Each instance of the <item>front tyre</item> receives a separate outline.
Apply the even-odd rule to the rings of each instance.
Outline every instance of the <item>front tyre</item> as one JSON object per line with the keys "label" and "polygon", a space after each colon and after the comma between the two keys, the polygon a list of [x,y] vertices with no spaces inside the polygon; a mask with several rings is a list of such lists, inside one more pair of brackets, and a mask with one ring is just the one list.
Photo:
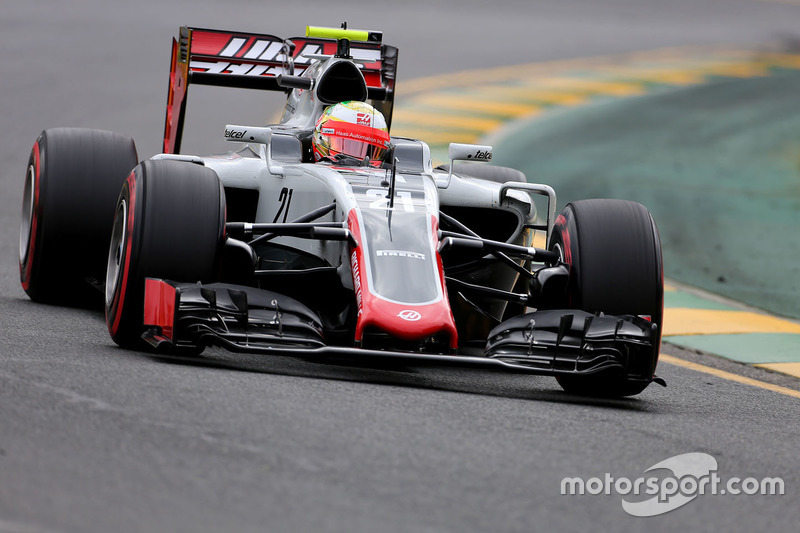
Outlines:
{"label": "front tyre", "polygon": [[108,252],[105,285],[106,322],[111,336],[115,343],[125,348],[144,348],[141,336],[143,329],[144,287],[146,277],[160,278],[183,282],[212,282],[218,279],[225,232],[225,202],[224,191],[215,171],[193,163],[164,160],[154,161],[150,160],[138,165],[123,184],[117,204]]}
{"label": "front tyre", "polygon": [[654,221],[648,210],[641,204],[625,200],[593,199],[569,203],[555,222],[548,249],[558,252],[571,271],[565,301],[560,303],[564,307],[612,315],[636,315],[645,317],[657,324],[659,329],[654,348],[648,357],[629,362],[625,375],[560,376],[557,380],[565,391],[582,395],[619,397],[638,394],[649,384],[654,374],[658,358],[663,320],[663,271],[660,238]]}

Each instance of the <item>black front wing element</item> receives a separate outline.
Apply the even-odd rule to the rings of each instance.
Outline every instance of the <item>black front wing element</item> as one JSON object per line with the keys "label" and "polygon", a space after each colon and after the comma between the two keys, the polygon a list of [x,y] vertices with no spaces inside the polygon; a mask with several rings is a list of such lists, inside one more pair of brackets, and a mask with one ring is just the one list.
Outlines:
{"label": "black front wing element", "polygon": [[484,356],[475,356],[406,352],[325,345],[322,322],[315,313],[299,302],[283,295],[256,288],[218,283],[205,285],[184,283],[149,278],[146,283],[143,339],[156,348],[220,346],[232,351],[299,357],[306,359],[334,357],[355,360],[392,359],[411,366],[475,366],[544,375],[585,375],[608,371],[618,371],[649,382],[653,380],[652,368],[638,368],[639,355],[657,349],[658,326],[642,318],[630,316],[597,316],[578,310],[538,311],[519,316],[504,322],[491,331]]}
{"label": "black front wing element", "polygon": [[146,282],[144,324],[146,330],[142,338],[156,348],[173,346],[178,347],[202,347],[217,344],[239,351],[256,351],[280,346],[306,349],[324,346],[322,325],[318,316],[304,305],[294,299],[269,291],[249,287],[219,283],[203,285],[148,278]]}
{"label": "black front wing element", "polygon": [[653,381],[652,352],[658,349],[659,339],[658,325],[640,317],[627,315],[623,316],[597,315],[579,310],[540,310],[515,317],[500,324],[490,332],[485,353],[487,357],[542,369],[554,374],[593,374],[599,372],[620,372],[631,378]]}

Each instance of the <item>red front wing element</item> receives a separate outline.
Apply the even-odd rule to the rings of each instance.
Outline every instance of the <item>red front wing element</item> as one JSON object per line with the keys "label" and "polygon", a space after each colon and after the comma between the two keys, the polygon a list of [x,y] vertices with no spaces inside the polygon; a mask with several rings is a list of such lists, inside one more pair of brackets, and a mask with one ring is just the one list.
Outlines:
{"label": "red front wing element", "polygon": [[161,336],[155,336],[156,340],[160,340],[167,339],[173,342],[174,338],[174,325],[178,295],[175,287],[159,279],[147,278],[145,284],[145,298],[143,323],[145,327],[158,327],[161,332]]}

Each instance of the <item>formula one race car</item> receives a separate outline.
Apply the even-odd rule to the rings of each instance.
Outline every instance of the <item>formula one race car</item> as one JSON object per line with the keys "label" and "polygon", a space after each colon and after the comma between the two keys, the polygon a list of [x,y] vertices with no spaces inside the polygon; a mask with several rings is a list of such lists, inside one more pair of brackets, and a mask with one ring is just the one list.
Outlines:
{"label": "formula one race car", "polygon": [[[140,163],[132,139],[105,131],[65,128],[44,130],[34,145],[26,176],[20,240],[20,272],[23,288],[34,301],[84,304],[104,293],[107,325],[112,339],[122,347],[198,353],[210,345],[259,354],[358,360],[397,359],[409,365],[471,365],[555,376],[565,390],[579,394],[621,396],[637,394],[655,380],[663,312],[663,280],[660,241],[654,221],[644,205],[622,200],[573,201],[556,217],[556,195],[548,185],[528,183],[518,170],[489,165],[492,147],[451,143],[448,164],[433,168],[430,147],[423,141],[389,135],[395,92],[397,48],[383,44],[380,32],[340,29],[308,27],[306,37],[283,39],[274,36],[183,27],[173,45],[163,152]],[[201,156],[179,154],[189,84],[285,91],[288,96],[280,123],[268,127],[227,125],[222,133],[227,140],[241,144],[227,155]]]}

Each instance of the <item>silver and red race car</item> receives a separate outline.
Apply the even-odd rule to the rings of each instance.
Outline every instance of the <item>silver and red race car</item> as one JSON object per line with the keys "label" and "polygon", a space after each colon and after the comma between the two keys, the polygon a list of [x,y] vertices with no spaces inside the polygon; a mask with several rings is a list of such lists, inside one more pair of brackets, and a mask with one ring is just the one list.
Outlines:
{"label": "silver and red race car", "polygon": [[[655,380],[663,314],[663,280],[660,241],[654,220],[643,205],[621,200],[585,200],[571,203],[556,217],[556,194],[548,185],[529,183],[519,171],[491,165],[492,146],[450,144],[450,164],[434,168],[427,143],[391,135],[381,160],[340,157],[317,160],[313,145],[316,124],[328,107],[343,102],[368,102],[392,123],[398,48],[383,44],[380,32],[308,27],[306,37],[285,39],[274,36],[183,27],[173,44],[163,152],[139,163],[133,139],[106,131],[66,128],[44,130],[34,145],[26,174],[20,236],[20,275],[23,288],[34,301],[90,306],[103,295],[110,337],[122,347],[198,354],[207,346],[272,355],[362,360],[395,359],[411,365],[465,365],[556,376],[565,391],[613,397],[637,394]],[[221,133],[238,147],[226,155],[201,156],[180,154],[188,86],[193,84],[283,91],[288,95],[280,123],[269,126],[229,125]]]}

